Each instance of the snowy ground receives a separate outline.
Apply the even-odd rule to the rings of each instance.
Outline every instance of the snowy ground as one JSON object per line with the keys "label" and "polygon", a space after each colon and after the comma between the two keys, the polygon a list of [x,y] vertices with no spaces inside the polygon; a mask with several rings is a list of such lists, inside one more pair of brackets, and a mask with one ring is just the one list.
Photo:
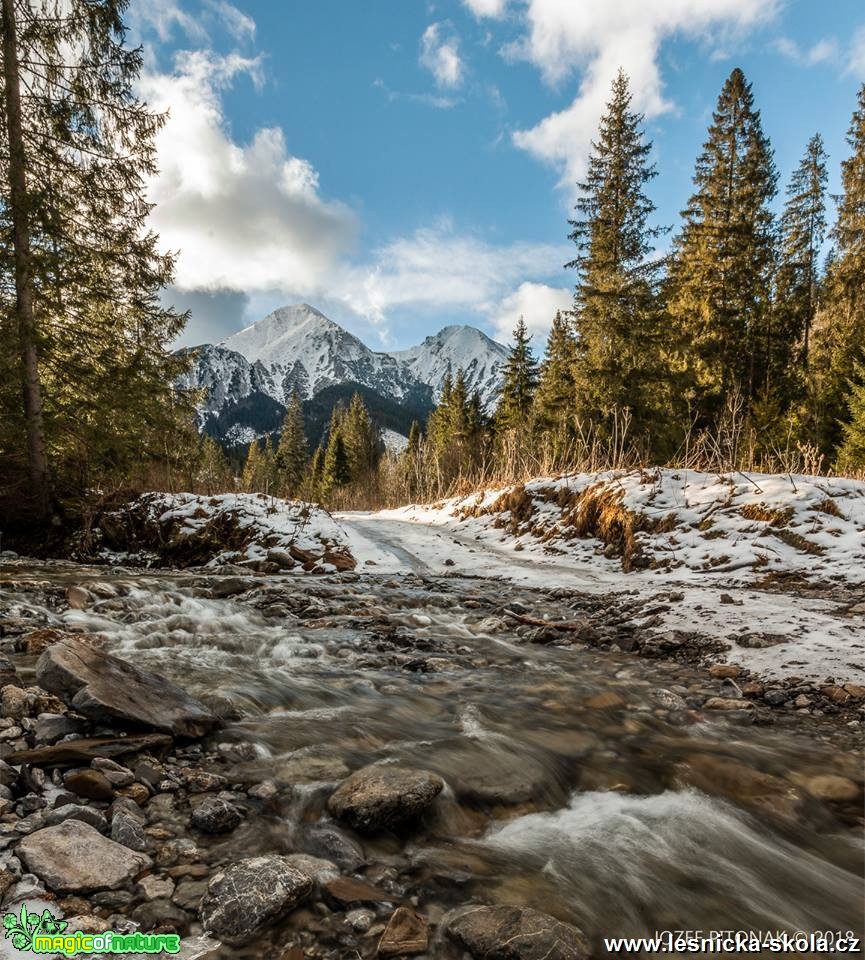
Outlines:
{"label": "snowy ground", "polygon": [[245,493],[208,496],[183,493],[169,494],[144,494],[123,510],[101,519],[102,531],[114,549],[107,552],[116,559],[121,558],[117,551],[118,545],[130,553],[138,549],[155,561],[166,560],[187,565],[190,559],[212,566],[238,562],[257,564],[270,561],[283,568],[321,572],[330,572],[350,566],[339,561],[351,557],[347,554],[344,531],[326,510],[314,504]]}
{"label": "snowy ground", "polygon": [[[647,598],[684,594],[659,614],[662,628],[698,631],[722,638],[732,646],[725,658],[767,676],[795,676],[820,680],[865,682],[865,483],[840,479],[735,474],[722,476],[668,471],[634,471],[536,481],[527,485],[521,522],[513,523],[501,490],[431,506],[413,506],[375,513],[345,513],[338,516],[360,571],[455,573],[487,577],[508,581],[541,587],[561,586],[594,593],[636,591]],[[608,494],[635,518],[637,544],[650,567],[624,572],[621,557],[604,556],[604,542],[595,538],[574,538],[571,513],[587,506],[579,495],[591,489],[592,495]],[[788,586],[781,592],[756,587],[768,575],[796,574],[808,582],[832,588],[833,599],[819,599]],[[763,633],[785,641],[767,646],[753,646],[755,636]]]}

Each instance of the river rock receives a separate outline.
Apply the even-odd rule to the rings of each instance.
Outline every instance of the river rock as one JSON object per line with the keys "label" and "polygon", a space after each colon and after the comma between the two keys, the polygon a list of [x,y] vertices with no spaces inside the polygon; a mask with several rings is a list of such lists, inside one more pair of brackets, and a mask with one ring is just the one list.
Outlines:
{"label": "river rock", "polygon": [[68,803],[48,811],[46,821],[46,826],[55,826],[68,820],[73,819],[89,824],[103,834],[108,832],[108,823],[105,816],[98,810],[93,807],[72,803]]}
{"label": "river rock", "polygon": [[25,691],[18,685],[13,683],[5,685],[0,692],[0,712],[4,718],[20,719],[28,714],[27,699]]}
{"label": "river rock", "polygon": [[833,774],[826,774],[809,778],[805,783],[805,787],[811,795],[826,801],[843,803],[857,800],[861,792],[860,787],[853,781],[845,777]]}
{"label": "river rock", "polygon": [[111,801],[114,796],[114,788],[104,775],[97,770],[87,769],[71,771],[64,776],[64,785],[66,789],[79,796],[95,800]]}
{"label": "river rock", "polygon": [[219,721],[202,703],[162,676],[139,669],[130,663],[96,648],[66,639],[46,648],[36,665],[36,678],[41,687],[66,699],[75,710],[94,720],[111,722],[122,721],[166,731],[176,736],[199,737],[218,725]]}
{"label": "river rock", "polygon": [[203,832],[210,834],[218,834],[230,832],[240,824],[242,816],[239,810],[231,803],[219,797],[207,797],[195,806],[191,815],[192,826]]}
{"label": "river rock", "polygon": [[710,754],[693,754],[677,768],[680,782],[712,795],[724,797],[758,812],[790,820],[795,819],[801,798],[799,791],[792,785],[779,777],[762,772],[728,757]]}
{"label": "river rock", "polygon": [[456,911],[444,920],[449,938],[468,951],[475,960],[585,960],[589,955],[589,946],[582,932],[577,928],[533,909],[510,906],[474,906]]}
{"label": "river rock", "polygon": [[88,738],[66,741],[49,746],[16,752],[6,757],[7,762],[15,764],[26,764],[40,766],[59,766],[88,763],[94,758],[101,758],[146,751],[161,751],[171,746],[173,740],[165,734],[146,734],[123,737],[108,737]]}
{"label": "river rock", "polygon": [[384,957],[393,957],[414,955],[426,952],[429,938],[428,925],[427,920],[406,907],[398,907],[391,917],[378,945],[378,955]]}
{"label": "river rock", "polygon": [[134,817],[124,812],[115,812],[111,822],[111,837],[113,841],[135,851],[146,851],[148,843],[147,836],[140,822]]}
{"label": "river rock", "polygon": [[285,857],[271,855],[250,858],[232,864],[212,877],[201,905],[201,918],[204,929],[232,945],[241,945],[289,912],[311,894],[314,884],[310,877],[287,864]]}
{"label": "river rock", "polygon": [[63,893],[76,893],[119,888],[129,882],[133,877],[151,864],[150,858],[104,837],[90,825],[73,818],[58,825],[39,830],[22,840],[16,852],[29,871],[37,875],[53,890]]}
{"label": "river rock", "polygon": [[37,717],[35,731],[35,740],[37,744],[52,744],[66,736],[80,732],[83,727],[82,721],[62,714],[42,713]]}
{"label": "river rock", "polygon": [[399,825],[415,817],[425,810],[445,786],[443,780],[432,772],[393,766],[373,765],[358,770],[342,783],[328,800],[328,808],[332,815],[361,832],[372,833]]}

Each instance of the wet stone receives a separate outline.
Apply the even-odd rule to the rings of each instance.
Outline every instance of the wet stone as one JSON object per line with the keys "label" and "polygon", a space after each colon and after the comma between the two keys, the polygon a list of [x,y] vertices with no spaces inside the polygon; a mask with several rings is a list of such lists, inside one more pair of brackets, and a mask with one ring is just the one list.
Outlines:
{"label": "wet stone", "polygon": [[201,918],[204,928],[229,944],[242,944],[288,913],[307,898],[314,888],[312,879],[289,865],[281,856],[262,856],[239,861],[221,870],[211,878],[201,906]]}
{"label": "wet stone", "polygon": [[64,776],[64,786],[71,792],[88,799],[108,801],[112,800],[114,796],[114,788],[105,776],[96,769],[71,771]]}
{"label": "wet stone", "polygon": [[587,960],[590,954],[588,943],[579,929],[533,909],[508,906],[477,906],[460,910],[444,919],[448,938],[468,951],[475,960]]}
{"label": "wet stone", "polygon": [[207,797],[194,807],[191,816],[191,824],[197,829],[209,834],[220,834],[229,832],[237,827],[243,818],[236,806],[219,797]]}
{"label": "wet stone", "polygon": [[149,857],[107,839],[91,826],[74,819],[35,832],[20,843],[17,852],[29,870],[43,880],[53,891],[75,893],[116,888],[123,886],[150,863]]}
{"label": "wet stone", "polygon": [[148,846],[148,838],[140,822],[136,819],[124,812],[116,812],[111,823],[111,838],[116,842],[130,849],[138,851],[145,851]]}
{"label": "wet stone", "polygon": [[442,790],[445,784],[439,776],[431,772],[393,766],[380,766],[374,765],[357,771],[341,784],[328,800],[328,808],[333,815],[361,832],[370,833],[399,826],[421,814]]}

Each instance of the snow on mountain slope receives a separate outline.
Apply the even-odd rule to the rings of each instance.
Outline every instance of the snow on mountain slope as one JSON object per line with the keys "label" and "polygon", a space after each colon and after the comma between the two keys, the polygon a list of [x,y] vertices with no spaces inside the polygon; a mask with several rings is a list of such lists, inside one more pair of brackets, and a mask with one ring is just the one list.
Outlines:
{"label": "snow on mountain slope", "polygon": [[222,341],[220,347],[239,353],[250,363],[262,365],[272,376],[275,390],[270,395],[284,404],[295,390],[305,399],[330,386],[350,381],[360,383],[394,399],[403,399],[416,391],[417,383],[402,363],[387,354],[373,352],[357,338],[306,303],[279,308],[260,321]]}
{"label": "snow on mountain slope", "polygon": [[333,387],[355,382],[396,403],[428,409],[434,396],[439,397],[445,376],[463,368],[469,390],[479,390],[486,410],[494,408],[508,350],[478,330],[465,326],[449,326],[410,349],[393,353],[377,352],[310,305],[303,303],[279,308],[261,320],[218,343],[194,348],[192,370],[180,379],[180,387],[203,389],[205,396],[199,409],[199,427],[222,439],[240,442],[241,438],[264,435],[278,428],[287,402],[295,390],[305,401]]}
{"label": "snow on mountain slope", "polygon": [[459,368],[463,368],[470,393],[476,389],[480,392],[484,407],[489,410],[494,407],[503,372],[503,366],[508,356],[508,350],[475,328],[467,326],[447,326],[436,334],[425,339],[421,344],[403,351],[393,352],[391,356],[405,363],[417,379],[433,387],[435,395],[439,396],[445,376],[449,373],[454,376]]}
{"label": "snow on mountain slope", "polygon": [[194,356],[191,370],[179,378],[178,385],[183,389],[204,389],[204,396],[198,412],[202,424],[209,414],[219,414],[227,405],[234,404],[256,392],[272,396],[276,391],[274,380],[269,370],[261,363],[250,363],[243,355],[220,345],[207,344],[188,350]]}

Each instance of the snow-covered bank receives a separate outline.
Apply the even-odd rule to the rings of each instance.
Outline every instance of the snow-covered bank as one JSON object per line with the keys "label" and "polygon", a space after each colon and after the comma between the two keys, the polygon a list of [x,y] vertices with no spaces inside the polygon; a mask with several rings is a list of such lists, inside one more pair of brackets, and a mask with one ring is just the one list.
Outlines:
{"label": "snow-covered bank", "polygon": [[425,508],[412,506],[388,515],[435,524],[457,524],[459,530],[520,549],[539,549],[546,554],[597,564],[600,558],[615,559],[623,569],[648,569],[667,572],[721,575],[751,582],[768,575],[797,574],[809,579],[865,584],[865,482],[839,478],[731,473],[722,475],[658,469],[574,475],[495,490]]}
{"label": "snow-covered bank", "polygon": [[243,493],[214,496],[151,493],[143,495],[123,508],[100,518],[102,542],[107,551],[137,555],[143,559],[180,566],[204,564],[211,566],[238,563],[266,572],[294,569],[310,572],[329,572],[354,568],[354,560],[348,548],[344,531],[328,512],[314,504]]}
{"label": "snow-covered bank", "polygon": [[693,631],[721,639],[729,648],[724,658],[763,675],[865,681],[865,484],[850,480],[795,476],[725,475],[661,470],[625,471],[547,479],[428,506],[413,506],[370,514],[343,514],[336,517],[346,530],[359,569],[382,572],[452,572],[509,580],[539,587],[562,587],[614,596],[626,592],[646,598],[645,614],[635,622],[655,630]]}

